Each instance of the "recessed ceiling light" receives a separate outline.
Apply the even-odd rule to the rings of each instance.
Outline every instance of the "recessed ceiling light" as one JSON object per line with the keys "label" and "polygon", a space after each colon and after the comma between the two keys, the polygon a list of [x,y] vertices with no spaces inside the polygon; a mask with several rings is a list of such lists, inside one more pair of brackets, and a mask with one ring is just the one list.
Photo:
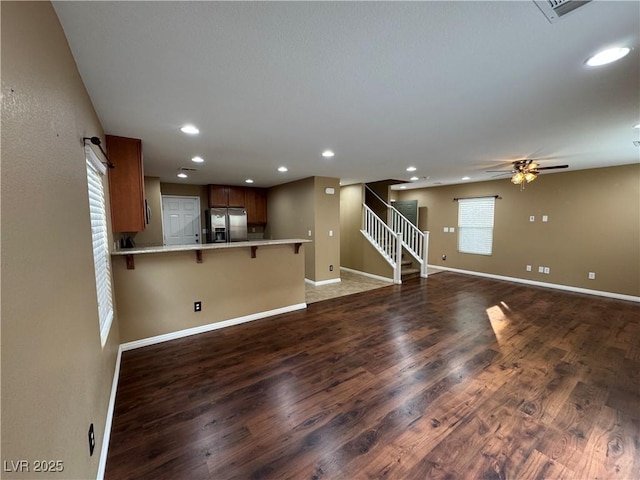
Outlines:
{"label": "recessed ceiling light", "polygon": [[624,47],[616,47],[601,51],[589,58],[585,63],[589,66],[599,66],[608,64],[618,60],[624,57],[630,52],[630,48]]}
{"label": "recessed ceiling light", "polygon": [[336,154],[331,150],[326,150],[322,152],[322,156],[325,158],[330,158],[334,156]]}
{"label": "recessed ceiling light", "polygon": [[196,156],[191,159],[191,160],[196,163],[203,163],[204,161],[204,159],[203,158],[199,156]]}
{"label": "recessed ceiling light", "polygon": [[634,124],[633,128],[640,129],[640,123],[639,123],[635,125]]}
{"label": "recessed ceiling light", "polygon": [[177,177],[182,178],[186,178],[188,177],[186,173],[181,172],[177,174]]}
{"label": "recessed ceiling light", "polygon": [[400,186],[399,189],[407,189],[407,187],[403,185],[404,186]]}
{"label": "recessed ceiling light", "polygon": [[418,178],[420,177],[414,176],[409,179],[412,181],[416,181],[420,179]]}
{"label": "recessed ceiling light", "polygon": [[288,170],[288,168],[284,166],[279,166],[277,170],[280,172],[287,172]]}
{"label": "recessed ceiling light", "polygon": [[470,177],[469,176],[466,176],[462,177],[462,180],[470,180]]}
{"label": "recessed ceiling light", "polygon": [[245,182],[245,183],[250,184],[254,183],[254,180],[250,179],[246,179]]}
{"label": "recessed ceiling light", "polygon": [[406,168],[406,171],[411,172],[413,172],[417,170],[418,169],[414,166],[410,166]]}
{"label": "recessed ceiling light", "polygon": [[185,125],[179,129],[183,132],[187,134],[194,135],[199,133],[199,129],[193,125],[187,124],[189,125]]}

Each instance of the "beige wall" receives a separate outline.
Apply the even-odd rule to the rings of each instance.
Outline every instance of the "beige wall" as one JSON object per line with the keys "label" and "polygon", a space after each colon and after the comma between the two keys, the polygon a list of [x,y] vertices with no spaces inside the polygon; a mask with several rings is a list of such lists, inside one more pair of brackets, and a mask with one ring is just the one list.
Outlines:
{"label": "beige wall", "polygon": [[[640,165],[631,165],[542,175],[522,191],[507,179],[485,182],[404,191],[396,193],[399,200],[418,200],[419,207],[426,207],[428,211],[426,226],[421,218],[419,224],[431,232],[429,258],[430,264],[538,281],[635,296],[640,296]],[[443,226],[457,226],[457,203],[451,200],[455,197],[479,196],[498,194],[503,198],[496,201],[493,253],[490,257],[457,253],[457,233],[443,233]],[[537,273],[538,266],[550,266],[550,275]],[[587,280],[588,271],[596,273],[596,280]],[[533,265],[533,272],[524,271],[527,264]],[[540,222],[542,215],[548,215],[548,223]],[[528,221],[531,215],[535,216],[535,222]],[[447,255],[447,261],[440,260],[443,254]]]}
{"label": "beige wall", "polygon": [[[255,259],[250,258],[250,248],[231,248],[219,250],[203,250],[203,264],[197,264],[194,252],[135,255],[135,270],[126,270],[125,257],[113,257],[116,298],[118,302],[121,337],[123,343],[298,304],[305,303],[304,270],[304,249],[311,244],[303,244],[299,254],[295,254],[293,244],[258,247]],[[194,301],[202,301],[202,312],[194,312]]]}
{"label": "beige wall", "polygon": [[163,245],[162,215],[161,204],[161,186],[159,177],[144,177],[144,184],[146,200],[151,210],[151,217],[144,231],[140,232],[135,235],[135,242],[137,247],[154,246],[159,246]]}
{"label": "beige wall", "polygon": [[[305,179],[269,188],[267,195],[267,215],[268,221],[265,231],[265,238],[276,239],[300,238],[314,241],[315,233],[314,192],[314,181],[313,176]],[[305,278],[315,280],[315,243],[305,244]],[[313,232],[311,236],[307,235],[309,230]]]}
{"label": "beige wall", "polygon": [[392,279],[393,271],[390,266],[365,238],[360,231],[362,227],[362,206],[364,195],[364,184],[356,184],[342,187],[340,191],[340,221],[341,227],[340,264],[344,267]]}
{"label": "beige wall", "polygon": [[[104,140],[104,134],[82,82],[53,8],[49,2],[1,2],[2,80],[2,327],[2,460],[62,460],[65,470],[59,474],[49,473],[38,478],[96,478],[119,338],[118,323],[114,321],[106,346],[102,348],[99,334],[85,163],[82,137],[99,136]],[[97,445],[93,457],[89,456],[87,434],[90,422],[94,424]],[[3,478],[30,478],[36,475],[4,472]]]}
{"label": "beige wall", "polygon": [[[267,204],[268,208],[268,222],[265,232],[265,238],[281,239],[294,238],[311,239],[313,243],[305,245],[305,278],[314,281],[322,281],[339,278],[340,242],[340,217],[339,179],[326,177],[310,177],[301,180],[273,187],[268,190]],[[335,194],[328,196],[325,192],[326,187],[334,188]],[[329,271],[329,265],[334,265],[333,271]],[[333,230],[333,236],[329,237],[329,230]]]}
{"label": "beige wall", "polygon": [[[315,276],[313,280],[317,282],[340,278],[340,239],[341,235],[340,228],[340,188],[339,179],[327,177],[314,177],[314,202],[315,222],[314,235],[315,255]],[[334,193],[329,195],[325,191],[326,187],[333,189]],[[331,231],[334,236],[329,236]],[[334,267],[330,271],[330,265]]]}

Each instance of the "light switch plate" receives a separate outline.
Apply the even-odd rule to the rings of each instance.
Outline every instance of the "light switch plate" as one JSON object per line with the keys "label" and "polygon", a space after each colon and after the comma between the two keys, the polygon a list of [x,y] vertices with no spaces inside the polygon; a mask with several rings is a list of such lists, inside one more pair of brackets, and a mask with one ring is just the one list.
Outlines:
{"label": "light switch plate", "polygon": [[547,215],[543,215],[542,218],[542,222],[548,222],[548,217]]}
{"label": "light switch plate", "polygon": [[550,272],[550,268],[548,267],[544,267],[544,274],[549,274]]}
{"label": "light switch plate", "polygon": [[450,233],[454,233],[455,232],[455,228],[453,227],[449,227],[449,231]]}
{"label": "light switch plate", "polygon": [[530,223],[531,222],[535,222],[535,216],[531,215],[529,218]]}
{"label": "light switch plate", "polygon": [[526,265],[526,271],[531,272],[532,270],[532,266],[530,265]]}
{"label": "light switch plate", "polygon": [[544,273],[544,268],[543,266],[539,266],[538,269],[538,273]]}
{"label": "light switch plate", "polygon": [[444,227],[443,230],[446,234],[447,233],[449,232],[449,227]]}
{"label": "light switch plate", "polygon": [[593,280],[597,277],[596,276],[595,272],[589,272],[588,275],[588,279]]}

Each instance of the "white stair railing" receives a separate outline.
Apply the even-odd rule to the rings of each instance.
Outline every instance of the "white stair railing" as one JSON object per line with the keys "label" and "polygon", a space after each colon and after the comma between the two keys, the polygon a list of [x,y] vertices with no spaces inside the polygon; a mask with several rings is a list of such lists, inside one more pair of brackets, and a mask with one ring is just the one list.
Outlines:
{"label": "white stair railing", "polygon": [[371,210],[368,206],[363,203],[363,224],[362,233],[391,266],[394,272],[393,277],[394,283],[401,284],[401,275],[402,243],[400,235],[394,231]]}
{"label": "white stair railing", "polygon": [[389,212],[390,221],[392,230],[400,235],[402,244],[409,254],[415,258],[420,265],[420,275],[426,278],[427,262],[425,256],[426,249],[425,248],[425,234],[421,231],[394,207],[391,205],[387,205]]}
{"label": "white stair railing", "polygon": [[366,185],[366,189],[374,195],[381,203],[385,205],[388,211],[388,217],[391,229],[400,236],[401,244],[412,257],[417,261],[420,266],[420,276],[425,278],[427,277],[428,249],[428,231],[422,232],[393,206],[388,204]]}

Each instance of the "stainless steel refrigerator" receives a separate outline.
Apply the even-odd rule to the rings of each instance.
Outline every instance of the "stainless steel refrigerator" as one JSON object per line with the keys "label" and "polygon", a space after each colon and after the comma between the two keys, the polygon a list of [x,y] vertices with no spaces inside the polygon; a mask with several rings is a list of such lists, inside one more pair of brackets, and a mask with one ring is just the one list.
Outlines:
{"label": "stainless steel refrigerator", "polygon": [[247,219],[246,210],[242,208],[213,208],[207,211],[207,242],[212,243],[232,242],[241,241],[247,241]]}

